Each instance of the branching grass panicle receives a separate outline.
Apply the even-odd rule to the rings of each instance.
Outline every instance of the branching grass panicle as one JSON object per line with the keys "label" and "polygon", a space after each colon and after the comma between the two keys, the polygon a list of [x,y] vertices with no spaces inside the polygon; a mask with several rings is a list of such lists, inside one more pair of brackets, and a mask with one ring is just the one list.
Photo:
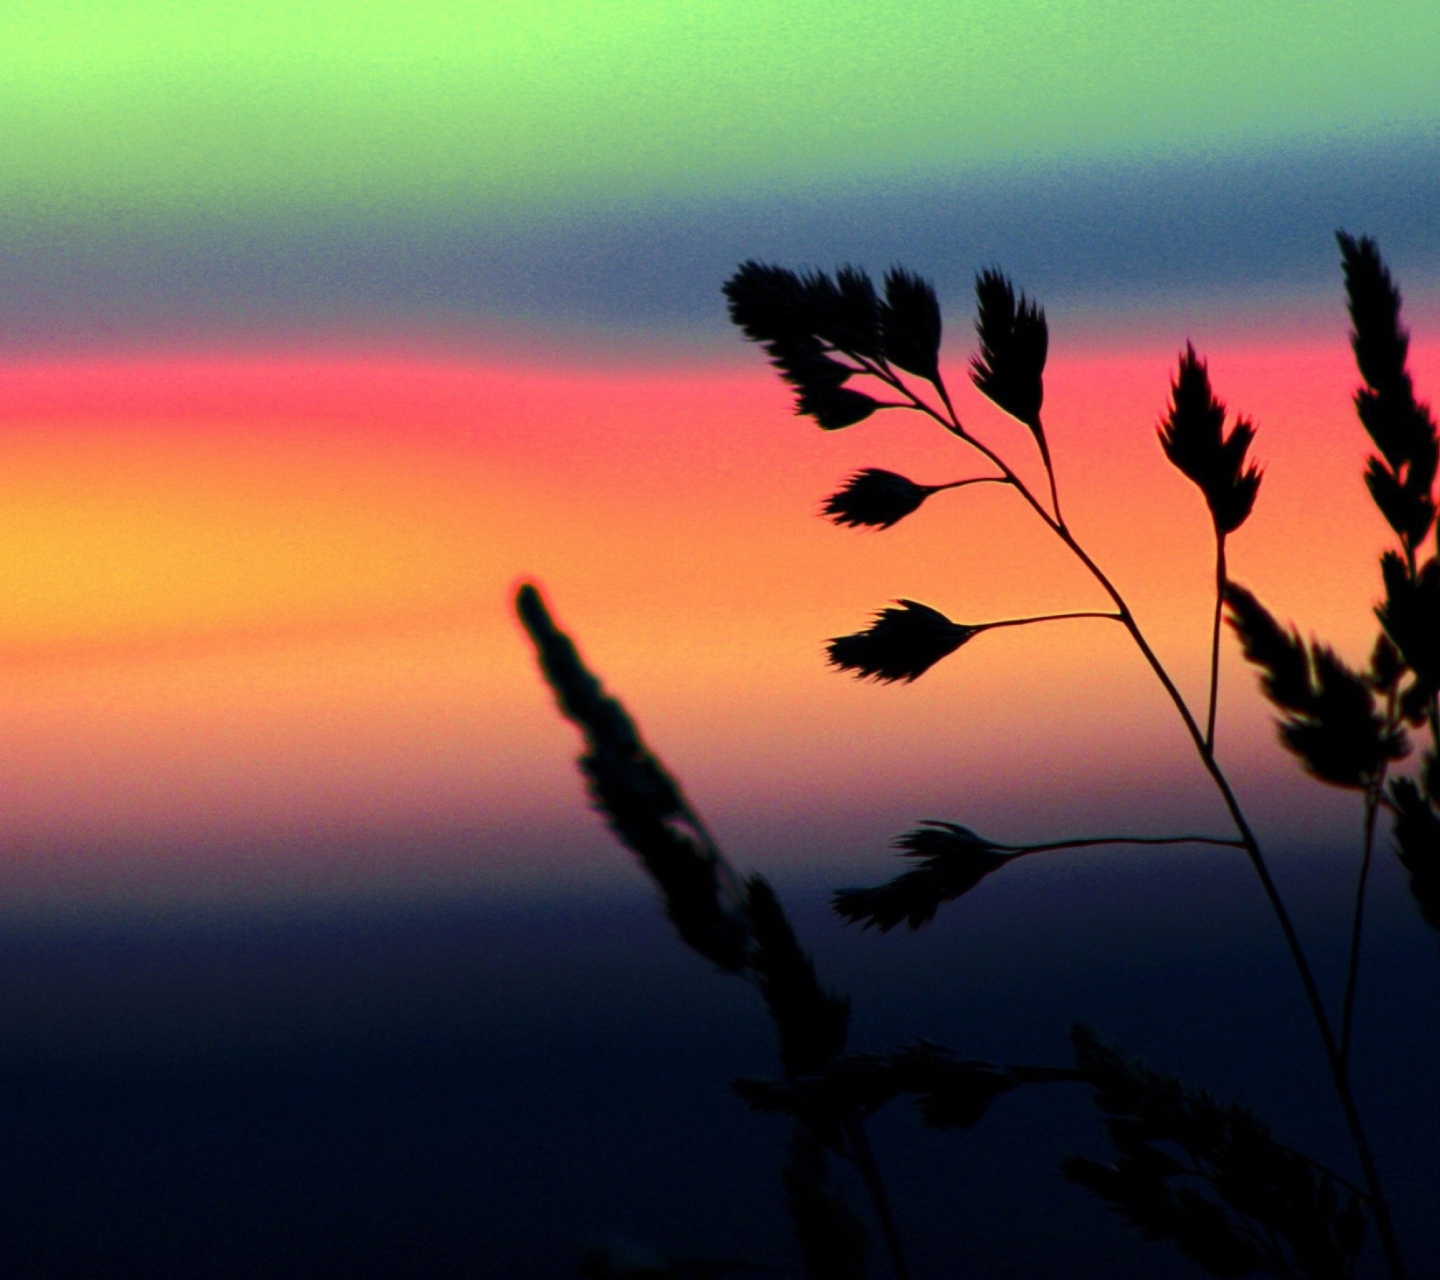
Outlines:
{"label": "branching grass panicle", "polygon": [[[824,987],[767,881],[736,874],[621,705],[600,687],[531,585],[515,601],[563,713],[580,727],[587,745],[580,762],[594,804],[651,877],[682,940],[717,967],[754,985],[777,1031],[778,1076],[734,1083],[753,1110],[788,1118],[793,1138],[782,1181],[803,1264],[811,1280],[857,1280],[868,1273],[870,1235],[878,1231],[891,1272],[906,1280],[907,1260],[864,1121],[891,1102],[908,1096],[932,1128],[970,1128],[1003,1096],[1037,1085],[1087,1085],[1114,1147],[1109,1159],[1070,1157],[1063,1169],[1151,1239],[1169,1241],[1214,1276],[1349,1280],[1372,1234],[1390,1280],[1408,1273],[1349,1070],[1369,877],[1383,814],[1422,918],[1440,931],[1440,571],[1435,492],[1440,446],[1431,410],[1414,395],[1399,292],[1373,240],[1338,233],[1360,385],[1353,403],[1374,448],[1363,481],[1396,542],[1381,555],[1377,637],[1367,669],[1353,670],[1329,647],[1276,620],[1251,590],[1229,579],[1225,546],[1254,511],[1263,475],[1249,454],[1259,429],[1217,398],[1205,360],[1186,343],[1156,433],[1165,456],[1199,491],[1209,515],[1215,567],[1205,706],[1188,704],[1118,590],[1066,521],[1042,414],[1049,335],[1044,310],[995,268],[975,277],[977,350],[968,369],[977,390],[1028,429],[1046,477],[1043,490],[1029,488],[1013,462],[958,417],[941,371],[942,311],[932,285],[904,268],[891,268],[879,286],[853,265],[830,274],[746,261],[723,286],[731,318],[794,390],[796,412],[833,432],[888,411],[906,411],[945,431],[984,474],[925,484],[877,466],[860,470],[823,502],[822,513],[839,526],[876,532],[917,516],[931,499],[981,483],[1006,486],[1106,593],[1109,609],[957,622],[933,605],[905,598],[881,606],[867,627],[828,642],[830,664],[863,680],[914,682],[988,632],[1027,625],[1118,623],[1164,691],[1230,818],[1230,830],[1156,837],[1109,833],[1018,845],[993,841],[952,820],[927,819],[893,841],[909,868],[884,884],[837,891],[833,907],[844,920],[878,930],[917,929],[1016,859],[1110,845],[1199,845],[1248,860],[1287,948],[1351,1142],[1355,1169],[1346,1176],[1278,1140],[1255,1114],[1138,1063],[1085,1027],[1074,1027],[1072,1064],[983,1063],[923,1041],[880,1054],[848,1047],[849,1003]],[[1277,716],[1279,740],[1316,781],[1359,793],[1359,850],[1345,980],[1334,1020],[1258,839],[1215,752],[1222,621],[1227,619]],[[831,1160],[853,1167],[869,1205],[870,1228],[831,1178]],[[1399,775],[1419,734],[1425,746],[1417,770]]]}

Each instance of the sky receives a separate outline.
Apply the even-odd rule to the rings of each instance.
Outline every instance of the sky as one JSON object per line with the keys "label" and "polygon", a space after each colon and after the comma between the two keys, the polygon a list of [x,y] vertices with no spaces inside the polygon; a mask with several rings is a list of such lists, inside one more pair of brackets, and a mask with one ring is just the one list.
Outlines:
{"label": "sky", "polygon": [[[1035,476],[1031,444],[967,384],[973,272],[996,263],[1046,306],[1052,324],[1045,410],[1068,518],[1125,590],[1191,700],[1203,697],[1210,553],[1204,508],[1154,442],[1179,349],[1193,338],[1229,406],[1256,419],[1265,478],[1255,518],[1232,540],[1231,569],[1276,610],[1360,661],[1369,646],[1384,529],[1366,501],[1334,229],[1375,234],[1406,293],[1420,395],[1440,379],[1439,12],[1430,4],[922,3],[898,5],[717,3],[70,3],[11,3],[0,18],[0,582],[0,892],[11,911],[568,886],[628,873],[580,796],[573,732],[557,718],[508,609],[517,582],[535,579],[742,866],[860,865],[918,817],[950,817],[1004,839],[1224,827],[1175,721],[1131,650],[1094,621],[985,635],[910,688],[861,686],[825,668],[822,644],[904,595],[966,621],[1097,606],[1096,593],[1006,494],[962,489],[885,534],[837,530],[815,517],[820,500],[861,465],[885,466],[933,483],[975,473],[975,461],[898,413],[831,435],[796,417],[773,372],[727,325],[718,288],[739,260],[913,267],[935,280],[946,309],[945,368],[963,418]],[[1359,820],[1351,800],[1295,778],[1237,655],[1222,666],[1221,750],[1273,840],[1320,843]]]}

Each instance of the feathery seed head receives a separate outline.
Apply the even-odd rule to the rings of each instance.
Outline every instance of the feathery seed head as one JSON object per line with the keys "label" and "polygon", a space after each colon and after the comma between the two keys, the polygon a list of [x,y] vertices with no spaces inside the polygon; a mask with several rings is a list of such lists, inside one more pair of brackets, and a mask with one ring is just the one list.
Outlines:
{"label": "feathery seed head", "polygon": [[1227,535],[1240,527],[1251,513],[1261,480],[1260,468],[1245,458],[1256,433],[1253,423],[1241,416],[1227,437],[1224,432],[1226,407],[1212,392],[1206,363],[1197,356],[1192,345],[1188,343],[1171,386],[1171,402],[1166,416],[1157,431],[1168,460],[1202,491],[1219,536]]}
{"label": "feathery seed head", "polygon": [[938,611],[917,602],[902,599],[896,602],[901,607],[880,609],[872,626],[864,631],[833,639],[828,646],[829,661],[837,668],[854,672],[858,678],[870,678],[883,683],[901,681],[912,682],[937,662],[959,648],[982,629],[955,623]]}
{"label": "feathery seed head", "polygon": [[890,527],[919,508],[935,488],[916,484],[898,473],[876,468],[866,468],[850,478],[844,487],[825,500],[822,513],[838,525],[867,526],[881,529]]}
{"label": "feathery seed head", "polygon": [[980,351],[972,360],[972,380],[978,389],[1002,410],[1024,423],[1039,438],[1042,432],[1040,415],[1043,402],[1043,374],[1048,352],[1048,328],[1043,309],[1020,292],[1018,300],[1012,282],[996,269],[982,271],[976,278],[977,315],[976,329],[980,339]]}

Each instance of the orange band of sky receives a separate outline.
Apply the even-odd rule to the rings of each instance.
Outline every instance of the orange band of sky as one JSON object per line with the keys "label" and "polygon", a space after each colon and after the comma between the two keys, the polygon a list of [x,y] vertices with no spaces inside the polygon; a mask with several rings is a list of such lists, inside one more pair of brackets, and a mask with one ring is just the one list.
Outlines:
{"label": "orange band of sky", "polygon": [[[836,529],[815,517],[819,500],[860,465],[880,465],[934,483],[985,471],[915,415],[892,413],[832,435],[792,416],[785,390],[759,360],[629,368],[357,353],[279,357],[63,360],[0,365],[1,521],[0,829],[11,888],[38,896],[124,885],[137,850],[170,850],[159,884],[195,849],[261,840],[268,870],[312,856],[317,838],[394,850],[325,870],[342,889],[388,869],[391,878],[480,874],[516,862],[516,831],[588,832],[569,729],[558,722],[507,607],[515,581],[532,576],[716,826],[763,860],[932,815],[984,826],[999,837],[1042,838],[1062,825],[1222,823],[1158,690],[1112,623],[1079,621],[985,635],[910,688],[864,687],[826,670],[821,645],[899,595],[924,600],[963,622],[1105,604],[1009,492],[989,486],[942,495],[909,521],[880,535]],[[1265,479],[1255,517],[1231,542],[1231,570],[1276,610],[1361,661],[1373,636],[1377,554],[1387,536],[1359,481],[1367,443],[1349,405],[1356,374],[1343,338],[1210,348],[1216,392],[1257,422]],[[1051,360],[1045,412],[1070,524],[1123,588],[1192,700],[1202,698],[1212,551],[1200,496],[1166,464],[1155,441],[1176,348],[1137,339]],[[1302,835],[1344,816],[1343,797],[1316,798],[1279,755],[1251,679],[1232,651],[1224,665],[1221,746],[1263,796],[1307,796]],[[1027,436],[965,386],[956,399],[965,420],[1036,474]],[[453,834],[441,873],[412,848],[416,831]],[[1416,346],[1411,360],[1422,392],[1440,365],[1440,345]],[[567,863],[553,838],[532,853],[537,876]]]}

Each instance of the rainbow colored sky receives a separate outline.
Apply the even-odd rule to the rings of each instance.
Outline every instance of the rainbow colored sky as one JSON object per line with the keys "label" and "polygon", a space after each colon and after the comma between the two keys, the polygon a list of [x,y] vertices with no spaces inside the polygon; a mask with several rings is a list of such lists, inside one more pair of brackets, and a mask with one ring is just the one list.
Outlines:
{"label": "rainbow colored sky", "polygon": [[[718,286],[739,259],[912,266],[935,278],[945,300],[951,384],[964,386],[972,272],[998,262],[1050,309],[1047,414],[1071,523],[1128,589],[1190,694],[1202,690],[1208,553],[1200,500],[1163,462],[1153,438],[1178,347],[1193,337],[1230,405],[1257,418],[1266,479],[1257,516],[1232,545],[1235,575],[1355,657],[1366,647],[1382,529],[1364,497],[1334,228],[1376,234],[1407,291],[1422,395],[1440,384],[1440,11],[1433,4],[923,3],[748,3],[48,3],[7,4],[0,25],[0,488],[0,715],[0,899],[22,908],[587,882],[624,869],[580,799],[571,731],[555,717],[506,606],[515,581],[533,575],[743,864],[873,860],[886,838],[919,816],[949,817],[1016,839],[1121,824],[1140,833],[1221,820],[1156,692],[1118,638],[1083,622],[983,639],[910,689],[861,687],[825,670],[820,646],[896,596],[919,597],[964,620],[1094,605],[1094,594],[1004,495],[969,491],[882,536],[838,531],[814,518],[818,500],[862,464],[950,480],[968,465],[917,423],[881,418],[831,437],[792,417],[783,388],[725,324]],[[1234,655],[1225,667],[1223,740],[1275,833],[1330,839],[1350,808],[1297,782]],[[963,386],[962,415],[1022,454],[1024,434]]]}

